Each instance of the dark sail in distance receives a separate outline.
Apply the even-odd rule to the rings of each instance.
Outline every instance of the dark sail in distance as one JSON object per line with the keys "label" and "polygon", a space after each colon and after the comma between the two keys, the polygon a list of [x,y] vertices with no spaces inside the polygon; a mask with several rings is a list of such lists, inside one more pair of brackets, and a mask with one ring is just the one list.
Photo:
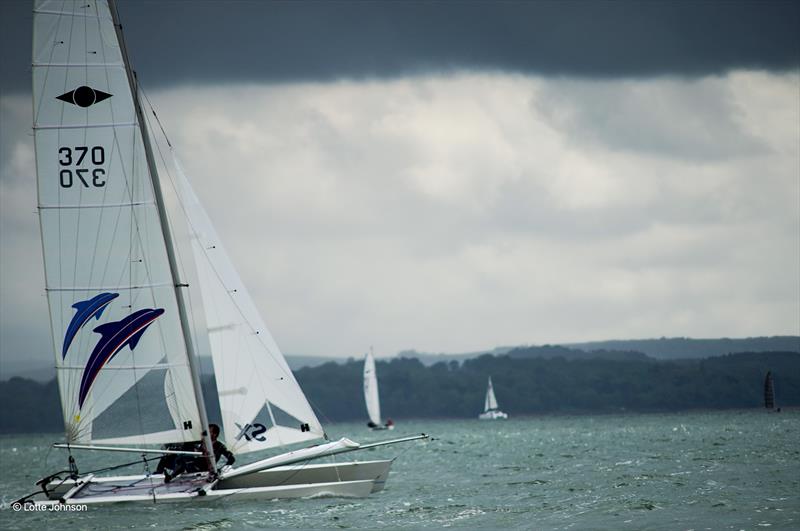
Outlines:
{"label": "dark sail in distance", "polygon": [[765,378],[764,387],[764,402],[765,408],[770,409],[774,409],[775,405],[774,394],[774,385],[772,376],[771,371],[768,371]]}

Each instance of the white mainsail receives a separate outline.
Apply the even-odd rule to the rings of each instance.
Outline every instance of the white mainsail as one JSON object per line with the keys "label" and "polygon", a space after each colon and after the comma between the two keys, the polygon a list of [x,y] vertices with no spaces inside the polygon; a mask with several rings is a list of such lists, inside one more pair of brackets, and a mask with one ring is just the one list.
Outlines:
{"label": "white mainsail", "polygon": [[364,363],[363,378],[364,392],[366,407],[371,423],[377,426],[382,425],[376,370],[374,358],[371,351],[366,354]]}
{"label": "white mainsail", "polygon": [[229,449],[236,453],[244,453],[316,439],[324,436],[324,431],[281,352],[262,320],[260,314],[237,272],[211,222],[184,173],[177,158],[173,155],[181,204],[188,220],[203,306],[205,313],[223,424]]}
{"label": "white mainsail", "polygon": [[178,442],[200,439],[201,423],[178,312],[175,288],[144,148],[142,132],[116,32],[107,2],[92,0],[37,0],[34,5],[33,108],[39,210],[47,293],[62,408],[68,442],[117,444]]}
{"label": "white mainsail", "polygon": [[491,377],[489,377],[488,382],[488,386],[485,398],[484,412],[497,409],[498,405],[493,388]]}

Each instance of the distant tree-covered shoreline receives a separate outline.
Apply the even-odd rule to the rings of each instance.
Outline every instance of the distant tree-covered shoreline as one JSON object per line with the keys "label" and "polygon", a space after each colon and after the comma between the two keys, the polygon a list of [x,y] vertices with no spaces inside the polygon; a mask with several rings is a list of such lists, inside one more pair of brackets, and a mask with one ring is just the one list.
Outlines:
{"label": "distant tree-covered shoreline", "polygon": [[[793,352],[740,353],[704,359],[661,361],[634,355],[614,355],[583,359],[566,359],[553,350],[552,357],[528,357],[523,351],[501,356],[486,355],[461,362],[453,361],[426,366],[417,359],[399,358],[377,363],[382,413],[394,419],[411,418],[475,418],[482,409],[488,376],[492,377],[500,407],[512,416],[550,414],[677,411],[699,409],[733,409],[763,407],[763,378],[769,369],[775,377],[777,406],[800,406],[800,354]],[[363,361],[353,360],[343,364],[332,362],[295,371],[296,378],[323,422],[367,420],[362,388]],[[59,432],[62,428],[58,390],[55,381],[41,383],[21,378],[0,382],[0,433],[32,433]],[[219,421],[218,404],[213,377],[205,376],[204,389],[211,421]]]}

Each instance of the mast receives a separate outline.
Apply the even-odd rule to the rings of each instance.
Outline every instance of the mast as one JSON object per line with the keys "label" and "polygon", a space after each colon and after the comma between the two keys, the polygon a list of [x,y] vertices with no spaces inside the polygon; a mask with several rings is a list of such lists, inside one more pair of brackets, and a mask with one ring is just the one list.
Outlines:
{"label": "mast", "polygon": [[170,271],[172,276],[183,338],[187,351],[187,359],[192,379],[195,398],[200,418],[205,455],[209,465],[209,470],[213,475],[217,475],[217,470],[210,433],[205,403],[202,393],[198,362],[186,309],[184,290],[188,285],[181,282],[174,250],[174,244],[151,144],[138,92],[138,85],[130,63],[115,2],[114,0],[108,0],[113,23],[123,58],[126,73],[134,102],[134,107],[142,136],[144,149],[152,184],[156,206],[166,247]]}

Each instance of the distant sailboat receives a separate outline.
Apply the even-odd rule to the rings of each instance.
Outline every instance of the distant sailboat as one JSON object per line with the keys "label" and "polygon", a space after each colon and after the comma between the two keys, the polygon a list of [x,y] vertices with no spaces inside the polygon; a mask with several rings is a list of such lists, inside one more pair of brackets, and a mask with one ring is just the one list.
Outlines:
{"label": "distant sailboat", "polygon": [[489,377],[487,390],[485,399],[484,412],[479,415],[479,420],[486,420],[507,419],[509,415],[499,410],[498,405],[494,391],[491,377]]}
{"label": "distant sailboat", "polygon": [[365,357],[363,374],[365,403],[369,418],[368,427],[373,430],[394,429],[394,424],[392,420],[388,419],[385,424],[381,420],[379,395],[375,363],[372,351],[372,347]]}
{"label": "distant sailboat", "polygon": [[764,387],[764,405],[766,409],[780,411],[780,408],[775,409],[775,401],[774,382],[773,377],[770,370],[768,371],[765,378]]}

